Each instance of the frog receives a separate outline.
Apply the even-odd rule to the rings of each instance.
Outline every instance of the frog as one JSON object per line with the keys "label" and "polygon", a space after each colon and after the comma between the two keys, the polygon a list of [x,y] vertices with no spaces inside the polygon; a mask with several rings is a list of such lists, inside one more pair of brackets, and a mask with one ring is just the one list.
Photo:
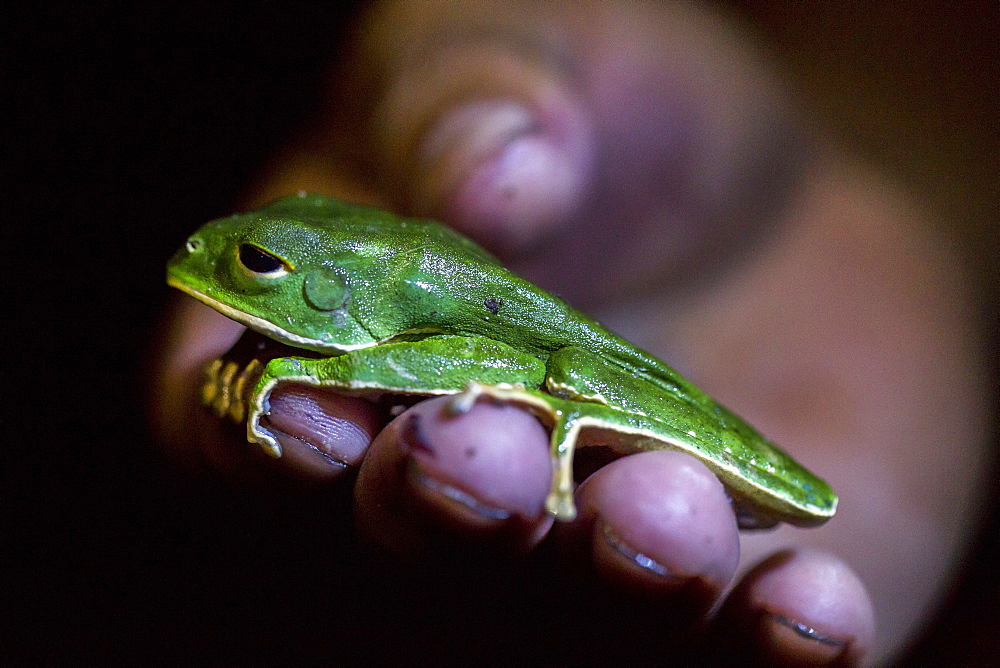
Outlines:
{"label": "frog", "polygon": [[553,475],[544,510],[562,522],[575,519],[573,458],[575,449],[600,445],[618,457],[643,451],[670,450],[690,454],[709,468],[726,488],[741,528],[765,528],[783,522],[802,527],[819,526],[835,515],[838,500],[832,488],[726,407],[709,397],[660,359],[635,346],[554,295],[511,272],[479,245],[440,222],[407,217],[302,191],[255,210],[209,221],[192,234],[168,262],[166,282],[277,345],[257,347],[262,353],[241,361],[220,357],[206,364],[201,400],[219,415],[246,425],[247,440],[277,458],[283,451],[270,420],[270,395],[280,383],[302,384],[372,399],[388,396],[414,400],[449,395],[448,413],[462,415],[480,400],[516,406],[534,415],[548,429]]}

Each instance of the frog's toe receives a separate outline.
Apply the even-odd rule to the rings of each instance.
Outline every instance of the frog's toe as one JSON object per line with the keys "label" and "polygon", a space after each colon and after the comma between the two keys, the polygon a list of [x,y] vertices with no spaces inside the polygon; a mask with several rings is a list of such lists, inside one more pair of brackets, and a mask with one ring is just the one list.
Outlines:
{"label": "frog's toe", "polygon": [[272,432],[260,425],[260,414],[252,414],[247,421],[247,440],[251,443],[256,443],[268,455],[275,458],[280,458],[282,455],[282,448]]}
{"label": "frog's toe", "polygon": [[451,416],[455,417],[463,415],[469,412],[483,392],[483,385],[470,380],[462,391],[452,396],[445,406],[445,411]]}
{"label": "frog's toe", "polygon": [[546,499],[546,511],[560,521],[571,521],[576,518],[577,512],[572,494],[567,494],[564,492],[556,490],[551,492]]}

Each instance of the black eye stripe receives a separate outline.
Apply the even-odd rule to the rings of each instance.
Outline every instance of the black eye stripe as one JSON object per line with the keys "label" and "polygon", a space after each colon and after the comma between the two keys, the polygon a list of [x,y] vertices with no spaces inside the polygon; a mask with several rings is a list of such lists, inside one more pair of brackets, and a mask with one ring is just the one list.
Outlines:
{"label": "black eye stripe", "polygon": [[239,247],[239,260],[243,266],[254,273],[265,274],[273,273],[283,269],[284,265],[281,259],[251,244],[241,244]]}

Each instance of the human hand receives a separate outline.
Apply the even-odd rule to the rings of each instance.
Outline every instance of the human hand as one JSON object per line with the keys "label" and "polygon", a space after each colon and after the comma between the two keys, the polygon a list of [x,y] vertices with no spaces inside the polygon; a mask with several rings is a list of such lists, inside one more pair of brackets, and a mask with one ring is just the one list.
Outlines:
{"label": "human hand", "polygon": [[[702,326],[726,339],[750,297],[737,289],[747,277],[773,276],[775,238],[782,240],[817,162],[807,157],[794,122],[742,43],[730,37],[717,18],[674,7],[520,4],[486,10],[477,3],[448,3],[432,16],[415,15],[418,5],[401,4],[376,6],[319,125],[285,155],[254,196],[255,201],[306,189],[443,219],[492,248],[515,270],[624,330],[646,346],[698,373],[698,361],[718,350],[685,334]],[[189,303],[179,312],[159,394],[162,431],[181,459],[200,459],[229,472],[254,468],[263,477],[276,466],[294,475],[329,481],[346,471],[329,458],[358,467],[354,509],[364,536],[405,559],[432,558],[441,548],[490,544],[506,555],[537,551],[544,543],[559,543],[566,564],[594,563],[594,570],[577,575],[583,588],[610,581],[623,600],[654,599],[658,607],[675,610],[678,629],[700,628],[737,568],[738,536],[729,503],[716,479],[691,459],[667,452],[627,457],[599,470],[578,490],[579,521],[557,528],[540,512],[550,475],[545,436],[534,419],[513,409],[482,404],[461,418],[446,418],[437,400],[422,402],[390,423],[366,402],[298,388],[274,397],[272,418],[291,436],[278,463],[267,461],[213,417],[193,406],[201,363],[225,351],[239,334],[239,326]],[[741,636],[734,645],[740,652],[858,661],[871,642],[873,617],[865,590],[840,560],[812,551],[772,558],[743,578],[704,637]],[[803,419],[765,416],[794,443],[812,440],[794,434]],[[789,544],[785,533],[750,540],[759,556]],[[814,458],[815,462],[837,462],[845,447],[840,437]],[[707,379],[723,389],[732,370],[715,366]],[[684,303],[691,293],[720,309],[716,312]],[[834,642],[795,632],[808,627]],[[820,353],[810,339],[801,346]]]}

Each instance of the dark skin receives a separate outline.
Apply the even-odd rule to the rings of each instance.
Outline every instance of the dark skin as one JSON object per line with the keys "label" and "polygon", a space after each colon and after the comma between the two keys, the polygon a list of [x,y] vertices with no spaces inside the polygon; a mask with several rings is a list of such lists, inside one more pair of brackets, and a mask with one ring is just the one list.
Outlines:
{"label": "dark skin", "polygon": [[608,590],[616,603],[667,610],[686,643],[773,663],[855,665],[899,650],[955,565],[954,546],[968,538],[983,463],[984,394],[966,291],[947,246],[926,232],[927,216],[888,180],[802,131],[752,47],[715,14],[669,5],[447,2],[423,15],[417,3],[376,3],[331,81],[330,102],[309,132],[287,150],[245,199],[247,207],[302,189],[444,220],[495,251],[509,267],[565,298],[684,372],[692,381],[742,414],[834,485],[842,500],[838,516],[821,529],[740,534],[723,487],[704,466],[682,454],[659,452],[624,457],[596,471],[577,489],[578,520],[558,525],[541,511],[551,475],[546,432],[533,417],[512,407],[481,403],[457,418],[445,409],[447,398],[422,401],[392,420],[366,401],[302,387],[284,387],[272,399],[272,421],[286,433],[283,458],[272,461],[196,403],[200,364],[231,347],[243,328],[189,299],[178,305],[156,395],[163,441],[178,460],[254,481],[280,475],[324,485],[354,484],[354,505],[329,511],[354,514],[361,536],[402,563],[440,559],[440,545],[472,551],[489,544],[492,558],[507,563],[546,550],[581,587]]}

